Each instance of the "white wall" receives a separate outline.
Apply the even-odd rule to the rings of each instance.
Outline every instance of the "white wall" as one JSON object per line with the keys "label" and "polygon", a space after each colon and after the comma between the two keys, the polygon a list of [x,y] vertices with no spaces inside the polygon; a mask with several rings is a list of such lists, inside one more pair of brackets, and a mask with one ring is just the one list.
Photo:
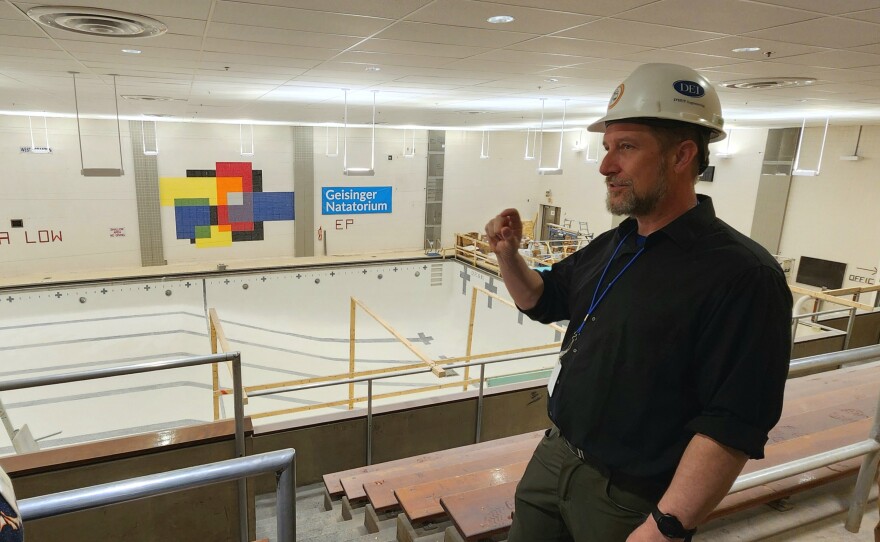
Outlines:
{"label": "white wall", "polygon": [[[0,117],[0,154],[6,171],[0,179],[0,273],[6,275],[45,275],[63,271],[140,266],[137,208],[127,123],[122,123],[124,176],[120,178],[82,178],[75,120],[48,118],[50,155],[19,153],[19,147],[31,144],[27,117]],[[611,227],[611,215],[604,209],[605,189],[597,164],[585,162],[586,151],[573,149],[587,134],[579,130],[566,132],[563,143],[563,176],[541,176],[536,173],[537,161],[524,161],[525,131],[491,132],[488,159],[480,159],[481,132],[449,130],[446,136],[442,245],[451,246],[455,232],[482,231],[487,220],[506,207],[518,207],[526,219],[534,218],[539,203],[548,203],[545,192],[550,189],[552,204],[562,207],[562,219],[586,220],[595,234]],[[349,177],[342,175],[342,156],[328,157],[325,152],[326,129],[315,127],[315,226],[327,231],[330,254],[421,249],[424,229],[427,131],[416,131],[416,157],[403,158],[403,131],[378,128],[374,177]],[[819,177],[794,177],[781,242],[781,253],[795,258],[805,255],[849,263],[848,275],[858,273],[857,267],[872,269],[880,262],[880,217],[877,212],[880,190],[872,164],[880,152],[880,126],[864,126],[859,145],[860,161],[840,161],[839,156],[854,152],[858,126],[831,126]],[[178,123],[158,123],[160,177],[185,176],[186,169],[213,169],[217,161],[251,161],[254,168],[263,170],[264,191],[293,191],[293,139],[290,127],[255,126],[255,156],[240,157],[237,125]],[[714,183],[699,183],[697,190],[713,197],[719,217],[747,234],[753,219],[760,168],[767,133],[766,129],[734,129],[730,145],[732,158],[711,160],[716,167]],[[235,243],[232,247],[215,249],[197,248],[174,238],[173,209],[161,209],[165,255],[169,262],[231,260],[293,255],[294,222],[267,222],[265,241]],[[393,213],[370,215],[321,215],[320,192],[322,186],[393,186]],[[117,167],[116,122],[86,120],[82,123],[86,167]],[[359,165],[369,144],[369,130],[351,130],[352,165]],[[549,134],[545,146],[544,166],[555,162],[557,136]],[[40,231],[61,231],[62,241],[39,243]],[[23,218],[25,228],[12,229],[9,220]],[[336,219],[353,219],[353,223],[336,230]],[[111,237],[110,228],[124,228],[125,237]],[[819,128],[809,129],[808,140],[817,140]],[[726,149],[726,141],[712,146],[713,153]],[[595,145],[599,140],[594,135],[586,139]],[[847,285],[865,284],[847,280]]]}
{"label": "white wall", "polygon": [[[124,123],[122,127],[124,177],[82,177],[80,155],[75,119],[47,118],[51,154],[21,153],[19,147],[31,145],[28,117],[2,116],[0,120],[0,158],[4,170],[0,178],[0,271],[4,276],[21,275],[51,275],[56,272],[140,266],[140,252],[134,180],[129,138]],[[83,120],[82,125],[85,167],[119,168],[119,150],[115,122]],[[38,147],[44,144],[42,117],[34,119],[35,128],[41,128],[35,142]],[[40,231],[54,232],[60,240],[44,243],[39,242]],[[124,228],[125,237],[111,237],[110,228]],[[24,228],[10,227],[11,219],[23,219]]]}
{"label": "white wall", "polygon": [[[339,131],[339,153],[336,157],[327,156],[326,145],[328,134],[326,128],[314,128],[314,195],[315,229],[322,227],[327,236],[327,253],[333,255],[402,250],[420,250],[423,246],[425,215],[425,186],[427,174],[427,131],[415,130],[415,157],[404,158],[403,130],[376,129],[376,156],[373,176],[344,176],[343,171],[343,131]],[[322,215],[321,196],[323,187],[368,187],[392,186],[392,213]],[[371,130],[348,128],[348,167],[370,167]],[[336,147],[336,133],[333,128],[329,132],[331,153]],[[323,248],[322,243],[316,241],[316,255],[321,255]],[[408,143],[412,132],[407,130]]]}
{"label": "white wall", "polygon": [[[849,280],[850,274],[873,278],[876,284],[877,275],[856,268],[874,268],[880,260],[880,185],[877,175],[877,161],[880,156],[880,126],[863,126],[858,153],[862,158],[857,161],[843,161],[840,157],[854,153],[859,126],[830,126],[819,176],[797,176],[793,177],[779,251],[786,256],[797,258],[806,256],[848,263],[843,287],[862,286],[867,284]],[[821,128],[809,128],[807,136],[814,139],[821,138]],[[806,156],[807,160],[815,164],[816,157]]]}

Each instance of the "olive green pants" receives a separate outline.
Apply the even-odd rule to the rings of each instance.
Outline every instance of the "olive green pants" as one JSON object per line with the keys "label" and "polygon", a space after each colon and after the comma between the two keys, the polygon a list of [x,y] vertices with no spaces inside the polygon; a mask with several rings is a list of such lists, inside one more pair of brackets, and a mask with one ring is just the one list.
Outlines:
{"label": "olive green pants", "polygon": [[567,446],[557,429],[553,428],[539,444],[516,490],[514,519],[508,538],[508,542],[534,542],[565,541],[588,542],[623,542],[633,530],[645,521],[656,503],[621,488],[594,466],[578,458]]}

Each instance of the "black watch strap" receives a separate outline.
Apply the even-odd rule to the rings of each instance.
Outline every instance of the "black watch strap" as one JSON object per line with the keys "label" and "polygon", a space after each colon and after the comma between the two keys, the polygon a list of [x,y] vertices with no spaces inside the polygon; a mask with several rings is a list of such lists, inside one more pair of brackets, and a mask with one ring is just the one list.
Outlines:
{"label": "black watch strap", "polygon": [[665,514],[655,507],[651,514],[654,519],[661,534],[672,539],[683,539],[687,542],[690,542],[697,529],[685,529],[678,518],[670,514]]}

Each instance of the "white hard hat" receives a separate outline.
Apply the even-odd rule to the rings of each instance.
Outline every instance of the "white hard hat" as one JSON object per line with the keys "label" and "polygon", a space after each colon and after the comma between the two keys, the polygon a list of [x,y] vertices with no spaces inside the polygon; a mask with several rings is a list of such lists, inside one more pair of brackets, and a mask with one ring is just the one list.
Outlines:
{"label": "white hard hat", "polygon": [[592,132],[604,132],[608,122],[630,119],[657,119],[675,121],[698,125],[711,130],[710,141],[719,141],[726,137],[720,103],[717,93],[707,79],[692,69],[681,65],[658,63],[640,65],[614,90],[608,105],[606,115],[590,125],[587,129]]}

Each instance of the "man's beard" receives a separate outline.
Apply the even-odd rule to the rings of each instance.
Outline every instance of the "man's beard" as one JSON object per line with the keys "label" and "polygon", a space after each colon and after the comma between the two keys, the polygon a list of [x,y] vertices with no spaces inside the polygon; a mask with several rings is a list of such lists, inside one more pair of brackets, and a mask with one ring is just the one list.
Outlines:
{"label": "man's beard", "polygon": [[[648,194],[638,195],[634,191],[631,178],[627,183],[629,187],[629,191],[623,193],[621,200],[612,203],[610,191],[606,195],[606,207],[613,215],[642,216],[649,214],[654,211],[659,203],[667,193],[668,185],[665,173],[666,167],[665,160],[661,160],[657,171],[658,178],[656,184]],[[620,180],[609,175],[606,179],[606,184]]]}

